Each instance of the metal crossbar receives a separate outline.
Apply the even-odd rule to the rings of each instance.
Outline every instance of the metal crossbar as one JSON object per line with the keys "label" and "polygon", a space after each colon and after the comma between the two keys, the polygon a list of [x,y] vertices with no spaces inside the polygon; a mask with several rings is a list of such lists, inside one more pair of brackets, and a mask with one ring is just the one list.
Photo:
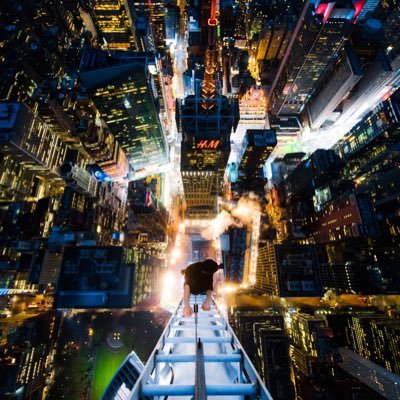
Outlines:
{"label": "metal crossbar", "polygon": [[200,400],[226,398],[237,400],[247,398],[265,400],[273,400],[271,397],[227,321],[220,313],[213,299],[211,311],[203,311],[199,306],[205,300],[204,296],[191,297],[191,305],[197,311],[193,317],[182,317],[183,303],[182,301],[170,320],[139,378],[130,393],[127,399],[138,400],[158,399],[158,400],[179,398]]}

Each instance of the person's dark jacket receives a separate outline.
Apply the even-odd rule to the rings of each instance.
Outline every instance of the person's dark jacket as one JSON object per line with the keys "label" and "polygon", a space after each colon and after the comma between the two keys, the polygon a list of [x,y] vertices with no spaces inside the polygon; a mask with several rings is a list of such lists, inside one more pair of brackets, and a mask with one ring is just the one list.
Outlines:
{"label": "person's dark jacket", "polygon": [[194,263],[188,266],[185,271],[185,282],[190,288],[190,292],[193,294],[203,294],[209,290],[213,290],[213,274],[218,270],[219,266],[215,260],[211,259],[206,259],[206,260],[199,262]]}

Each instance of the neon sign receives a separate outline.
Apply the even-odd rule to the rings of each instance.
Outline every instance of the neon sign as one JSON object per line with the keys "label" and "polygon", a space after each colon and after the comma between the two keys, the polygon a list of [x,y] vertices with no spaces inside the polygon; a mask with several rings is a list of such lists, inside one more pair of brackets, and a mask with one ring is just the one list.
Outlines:
{"label": "neon sign", "polygon": [[196,144],[196,148],[199,149],[216,149],[218,148],[220,144],[220,140],[201,140],[200,142]]}

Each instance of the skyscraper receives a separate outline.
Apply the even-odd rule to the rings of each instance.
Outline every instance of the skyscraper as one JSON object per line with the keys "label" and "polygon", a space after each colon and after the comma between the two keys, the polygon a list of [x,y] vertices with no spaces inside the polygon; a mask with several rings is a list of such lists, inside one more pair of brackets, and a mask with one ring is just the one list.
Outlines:
{"label": "skyscraper", "polygon": [[217,196],[221,193],[224,173],[229,156],[231,131],[236,129],[239,118],[239,112],[237,99],[230,99],[220,94],[217,77],[219,59],[217,42],[218,38],[218,24],[216,2],[212,0],[211,4],[210,17],[208,21],[208,42],[205,57],[204,79],[201,84],[196,85],[195,94],[187,96],[183,101],[177,101],[176,119],[179,131],[182,135],[181,160],[181,171],[187,208],[187,217],[197,219],[206,219],[215,217],[217,213]]}
{"label": "skyscraper", "polygon": [[181,170],[187,206],[187,214],[188,218],[202,219],[213,218],[217,213],[217,196],[221,193],[223,178],[229,155],[230,147],[230,133],[236,127],[238,119],[238,108],[237,101],[229,99],[219,94],[211,100],[214,105],[212,109],[207,111],[202,108],[203,97],[198,94],[186,97],[178,106],[176,115],[178,126],[182,134],[181,163]]}
{"label": "skyscraper", "polygon": [[15,103],[1,102],[0,107],[0,144],[2,148],[1,171],[2,192],[6,198],[8,190],[15,193],[9,193],[12,199],[15,195],[21,199],[28,197],[39,199],[50,189],[45,187],[52,183],[54,189],[62,184],[58,169],[66,158],[68,147],[58,136],[54,134],[47,124],[24,103]]}
{"label": "skyscraper", "polygon": [[126,154],[132,167],[136,171],[161,165],[166,163],[168,159],[168,152],[163,130],[159,118],[156,99],[154,95],[153,78],[149,71],[149,59],[145,53],[129,53],[126,57],[118,58],[116,66],[108,66],[80,73],[81,78],[85,86],[89,91],[89,95],[100,112],[101,117],[113,134]]}
{"label": "skyscraper", "polygon": [[306,1],[293,34],[271,88],[269,105],[273,114],[292,114],[300,113],[314,92],[344,43],[351,30],[352,22],[357,16],[355,8],[342,2],[336,3]]}
{"label": "skyscraper", "polygon": [[396,321],[379,314],[357,314],[353,316],[349,315],[346,319],[345,331],[348,345],[356,352],[360,355],[384,367],[395,374],[399,374],[400,370],[400,323]]}
{"label": "skyscraper", "polygon": [[245,145],[244,140],[247,130],[254,129],[258,129],[263,130],[266,126],[266,97],[265,92],[262,87],[252,86],[241,98],[239,103],[240,119],[236,130],[231,137],[232,150],[231,153],[230,162],[238,162],[242,156],[245,149]]}
{"label": "skyscraper", "polygon": [[127,12],[123,0],[90,0],[89,4],[91,8],[91,13],[96,26],[105,44],[109,49],[118,50],[126,50],[133,49],[135,45]]}
{"label": "skyscraper", "polygon": [[377,52],[376,56],[374,60],[365,72],[358,85],[357,91],[352,94],[343,105],[342,113],[335,123],[340,124],[345,124],[349,121],[353,121],[355,117],[361,116],[372,109],[382,100],[388,97],[395,89],[400,81],[399,69],[400,65],[400,54],[395,56],[392,60],[391,55],[386,53],[381,47]]}
{"label": "skyscraper", "polygon": [[126,3],[129,7],[132,18],[135,23],[137,18],[148,20],[151,34],[156,51],[161,51],[166,48],[166,28],[165,19],[167,2],[163,0],[145,1],[147,0],[128,0]]}
{"label": "skyscraper", "polygon": [[291,369],[289,355],[289,341],[283,329],[283,324],[278,324],[270,321],[266,315],[266,320],[262,322],[257,322],[253,324],[253,337],[258,350],[256,358],[256,365],[258,365],[261,376],[274,399],[279,400],[289,400],[294,398],[294,394],[293,385],[290,378]]}
{"label": "skyscraper", "polygon": [[239,175],[243,174],[247,180],[255,178],[263,178],[263,168],[266,161],[273,150],[277,143],[276,134],[275,130],[248,129],[244,140],[245,144],[245,150],[239,165]]}
{"label": "skyscraper", "polygon": [[121,147],[119,143],[111,132],[108,127],[95,123],[90,120],[84,134],[81,135],[82,143],[85,149],[96,162],[103,172],[110,178],[114,180],[120,180],[126,177],[129,171],[129,162],[124,150]]}
{"label": "skyscraper", "polygon": [[397,400],[400,395],[400,379],[398,375],[389,372],[385,369],[352,351],[346,348],[340,348],[340,354],[343,360],[341,368],[372,389],[386,399],[393,400]]}
{"label": "skyscraper", "polygon": [[359,80],[362,76],[361,65],[359,60],[353,48],[349,45],[346,45],[340,61],[336,65],[330,76],[324,86],[318,94],[312,101],[309,108],[311,123],[311,127],[314,129],[318,129],[326,120]]}
{"label": "skyscraper", "polygon": [[263,247],[260,247],[258,253],[256,279],[255,288],[261,293],[279,296],[280,297],[317,296],[321,293],[318,266],[318,262],[316,254],[315,247],[311,245],[305,245],[287,244],[277,245],[270,243]]}

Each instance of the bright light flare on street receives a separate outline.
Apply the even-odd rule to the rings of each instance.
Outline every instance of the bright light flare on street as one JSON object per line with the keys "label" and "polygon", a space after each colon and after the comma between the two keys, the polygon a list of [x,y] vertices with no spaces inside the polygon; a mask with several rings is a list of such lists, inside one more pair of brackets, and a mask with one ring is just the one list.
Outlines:
{"label": "bright light flare on street", "polygon": [[178,259],[182,254],[181,250],[177,247],[176,247],[172,250],[172,254],[171,255],[173,259]]}
{"label": "bright light flare on street", "polygon": [[186,224],[187,223],[183,222],[179,224],[179,232],[182,233],[184,232],[186,225]]}
{"label": "bright light flare on street", "polygon": [[219,288],[220,295],[221,294],[230,294],[236,292],[239,288],[239,286],[234,284],[228,283],[223,283]]}
{"label": "bright light flare on street", "polygon": [[182,295],[181,293],[182,285],[182,277],[179,273],[169,270],[164,273],[161,283],[162,291],[160,302],[160,306],[168,310],[172,310],[175,309]]}

